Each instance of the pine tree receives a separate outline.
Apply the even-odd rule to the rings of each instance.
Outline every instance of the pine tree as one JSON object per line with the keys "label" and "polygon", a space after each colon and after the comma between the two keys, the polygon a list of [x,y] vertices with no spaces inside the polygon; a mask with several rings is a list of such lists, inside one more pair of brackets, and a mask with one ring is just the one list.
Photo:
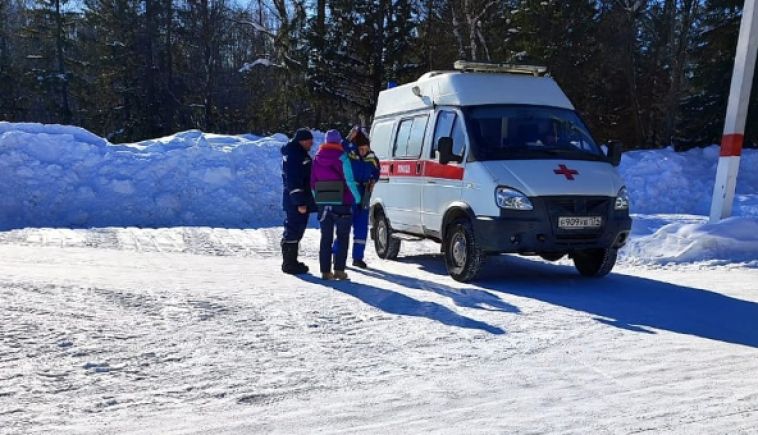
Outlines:
{"label": "pine tree", "polygon": [[[717,142],[721,136],[742,4],[739,0],[353,0],[253,0],[245,4],[229,0],[9,0],[0,0],[0,118],[16,120],[78,123],[114,141],[132,141],[192,128],[225,132],[263,132],[290,131],[299,126],[348,129],[353,123],[369,124],[378,94],[390,82],[405,83],[430,70],[450,69],[456,59],[545,64],[599,139],[621,139],[630,148],[674,145],[685,147]],[[758,95],[755,91],[747,124],[747,143],[758,143]]]}
{"label": "pine tree", "polygon": [[21,89],[22,85],[19,79],[20,72],[18,67],[19,63],[12,60],[19,55],[13,35],[19,30],[18,21],[19,11],[17,5],[11,0],[0,0],[0,119],[15,120],[22,111],[21,105]]}
{"label": "pine tree", "polygon": [[24,37],[30,50],[27,59],[34,60],[33,65],[27,73],[27,84],[39,95],[43,97],[33,110],[46,114],[45,118],[49,121],[69,124],[74,120],[70,102],[68,63],[67,52],[72,45],[69,39],[71,23],[65,7],[68,0],[35,0],[32,8],[28,10],[29,18],[23,30]]}
{"label": "pine tree", "polygon": [[[327,29],[324,35],[325,44],[317,42],[314,47],[324,46],[323,51],[313,50],[309,60],[310,82],[316,95],[323,99],[330,100],[344,123],[342,127],[347,128],[354,123],[367,124],[373,114],[378,94],[391,81],[403,81],[414,80],[420,73],[421,54],[416,49],[415,40],[418,12],[415,3],[407,0],[351,1],[338,0],[329,2]],[[322,36],[316,32],[316,39]]]}
{"label": "pine tree", "polygon": [[87,65],[88,75],[91,79],[89,86],[98,92],[83,97],[87,106],[96,108],[89,115],[90,122],[99,127],[95,129],[113,140],[121,140],[142,137],[149,128],[145,128],[143,117],[153,115],[152,113],[143,115],[146,105],[142,97],[143,80],[141,76],[140,57],[138,50],[138,35],[142,27],[140,23],[140,2],[136,0],[86,0],[85,20],[91,32],[83,40],[88,59],[98,60]]}
{"label": "pine tree", "polygon": [[[685,115],[677,127],[682,142],[681,148],[714,143],[719,143],[722,134],[740,24],[742,2],[734,0],[713,0],[706,2],[698,27],[700,31],[696,36],[697,44],[692,56],[695,64],[690,71],[692,88],[690,95],[683,103]],[[745,146],[758,146],[758,75],[755,75],[753,84],[746,128]]]}

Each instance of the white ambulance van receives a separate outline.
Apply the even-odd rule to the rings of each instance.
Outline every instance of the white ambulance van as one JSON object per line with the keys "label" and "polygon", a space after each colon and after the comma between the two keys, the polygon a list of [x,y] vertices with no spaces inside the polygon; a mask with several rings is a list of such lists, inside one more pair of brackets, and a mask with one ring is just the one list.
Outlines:
{"label": "white ambulance van", "polygon": [[371,132],[372,147],[381,160],[381,178],[375,187],[371,202],[371,233],[378,256],[387,259],[397,258],[402,240],[432,239],[440,243],[448,272],[455,280],[468,281],[476,276],[487,256],[505,253],[537,255],[552,262],[569,255],[581,275],[595,277],[607,275],[615,264],[618,249],[627,241],[631,225],[627,191],[616,169],[621,158],[621,143],[611,141],[603,148],[593,138],[567,97],[552,78],[545,75],[545,67],[486,64],[458,61],[454,71],[429,72],[411,83],[380,92]]}

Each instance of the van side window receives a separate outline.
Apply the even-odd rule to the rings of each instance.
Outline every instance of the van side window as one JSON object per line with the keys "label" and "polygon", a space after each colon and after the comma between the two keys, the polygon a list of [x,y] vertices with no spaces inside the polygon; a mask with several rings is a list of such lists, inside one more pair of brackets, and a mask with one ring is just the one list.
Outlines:
{"label": "van side window", "polygon": [[393,152],[393,157],[405,157],[408,141],[412,127],[413,123],[413,119],[408,119],[401,121],[397,131]]}
{"label": "van side window", "polygon": [[370,135],[371,143],[371,148],[380,159],[390,158],[391,154],[391,147],[392,143],[391,140],[393,125],[393,121],[375,122]]}
{"label": "van side window", "polygon": [[437,145],[439,138],[450,136],[456,116],[455,112],[445,111],[440,111],[438,114],[434,136],[432,145],[431,158],[437,159]]}
{"label": "van side window", "polygon": [[437,144],[440,137],[451,137],[453,140],[453,153],[461,156],[465,149],[465,134],[462,125],[462,121],[455,112],[447,111],[441,111],[438,115],[432,147],[431,158],[437,159]]}
{"label": "van side window", "polygon": [[463,156],[465,150],[466,142],[466,138],[461,117],[456,116],[455,122],[453,126],[452,134],[453,144],[453,153],[459,156]]}
{"label": "van side window", "polygon": [[428,116],[418,116],[413,118],[402,120],[398,128],[393,152],[393,156],[399,158],[419,158],[421,153],[428,120]]}
{"label": "van side window", "polygon": [[428,116],[420,116],[414,118],[406,152],[406,157],[419,158],[422,150],[428,120]]}

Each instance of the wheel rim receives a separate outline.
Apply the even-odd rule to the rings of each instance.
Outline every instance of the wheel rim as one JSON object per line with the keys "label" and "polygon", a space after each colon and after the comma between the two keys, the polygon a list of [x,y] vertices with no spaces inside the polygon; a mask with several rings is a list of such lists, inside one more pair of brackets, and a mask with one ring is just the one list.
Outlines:
{"label": "wheel rim", "polygon": [[467,256],[467,243],[464,235],[460,233],[456,233],[452,238],[451,247],[452,258],[456,266],[460,267],[466,264]]}
{"label": "wheel rim", "polygon": [[380,250],[384,251],[387,246],[387,239],[388,233],[386,224],[383,218],[379,223],[377,230],[377,239]]}

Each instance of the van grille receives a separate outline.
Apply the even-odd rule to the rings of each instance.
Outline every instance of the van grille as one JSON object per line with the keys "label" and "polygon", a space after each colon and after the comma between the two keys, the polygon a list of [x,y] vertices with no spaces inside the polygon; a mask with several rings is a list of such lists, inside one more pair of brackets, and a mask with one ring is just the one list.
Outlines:
{"label": "van grille", "polygon": [[591,215],[596,216],[606,216],[610,205],[610,198],[604,197],[574,197],[570,198],[564,197],[546,197],[545,200],[548,212],[551,216],[555,215],[568,216],[587,216]]}
{"label": "van grille", "polygon": [[[600,236],[604,232],[606,221],[610,215],[610,208],[612,205],[612,200],[608,197],[597,197],[575,196],[573,197],[543,197],[545,209],[547,213],[557,240],[561,242],[576,243],[589,242]],[[604,218],[604,223],[601,227],[581,230],[563,230],[558,227],[558,219],[563,216],[600,216]]]}

